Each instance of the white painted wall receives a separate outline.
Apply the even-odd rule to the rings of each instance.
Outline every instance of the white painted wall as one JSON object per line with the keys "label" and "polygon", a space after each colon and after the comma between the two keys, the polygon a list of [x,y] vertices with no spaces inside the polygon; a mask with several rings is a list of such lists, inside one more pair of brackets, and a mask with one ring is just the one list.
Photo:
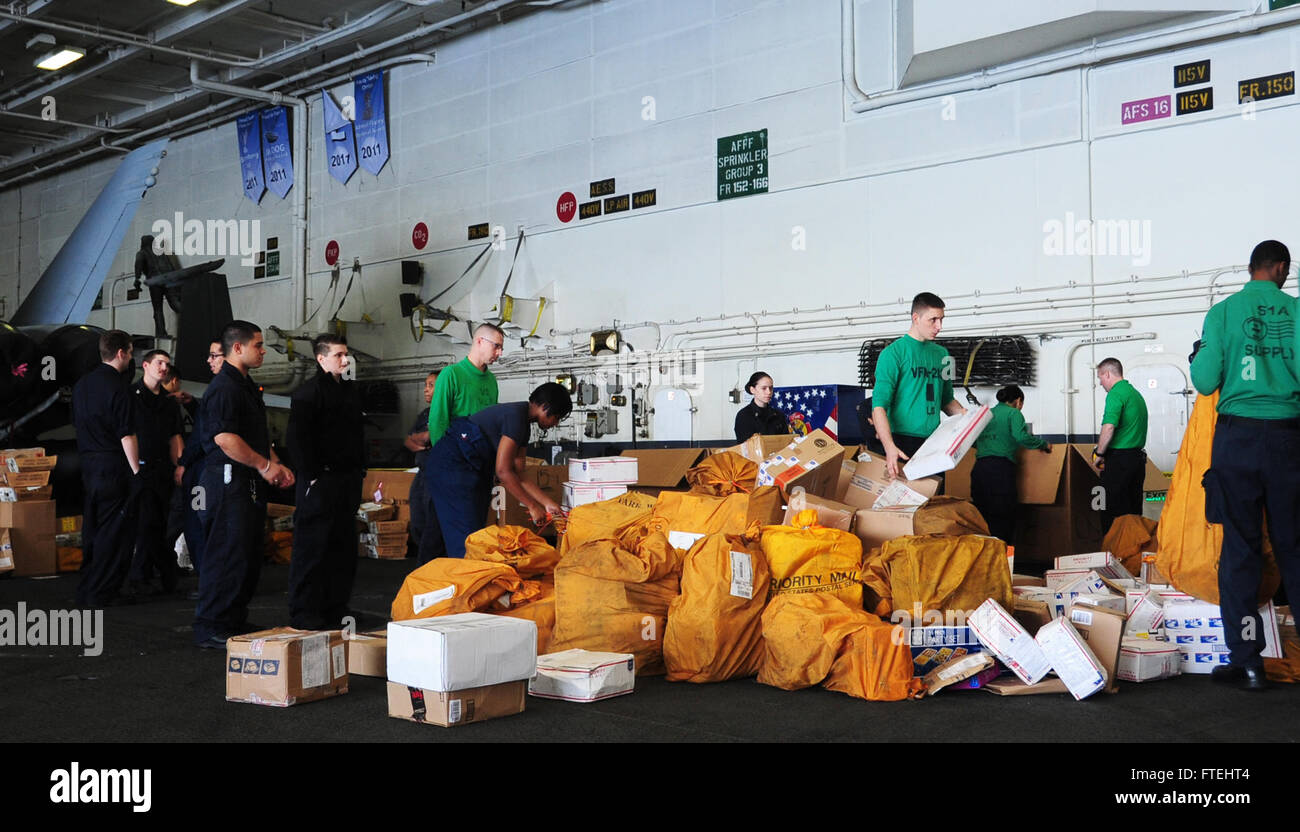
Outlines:
{"label": "white painted wall", "polygon": [[[507,229],[506,250],[493,252],[477,281],[446,296],[464,315],[486,316],[506,278],[520,224],[528,234],[510,292],[520,297],[550,292],[554,330],[586,332],[620,322],[634,350],[624,379],[651,382],[655,344],[698,346],[695,437],[729,437],[734,411],[726,393],[758,365],[782,384],[856,383],[859,344],[906,330],[906,302],[919,290],[935,291],[949,301],[948,329],[970,333],[1074,327],[1039,346],[1038,385],[1029,389],[1025,415],[1041,432],[1096,432],[1101,400],[1089,367],[1109,353],[1130,364],[1169,363],[1181,368],[1202,320],[1213,270],[1244,263],[1254,243],[1271,236],[1300,246],[1291,230],[1300,160],[1290,150],[1300,124],[1295,95],[1260,103],[1249,121],[1236,104],[1236,80],[1294,69],[1300,30],[1289,28],[1097,68],[1076,70],[856,115],[841,78],[841,2],[833,0],[609,0],[573,9],[554,9],[443,45],[436,66],[394,67],[387,88],[393,157],[377,178],[361,170],[343,187],[325,173],[319,95],[311,98],[308,169],[298,162],[297,187],[309,187],[307,310],[292,308],[301,268],[293,248],[292,200],[266,196],[258,207],[242,196],[233,122],[173,143],[110,274],[129,273],[138,239],[158,217],[260,219],[264,236],[280,237],[284,279],[252,281],[251,268],[227,266],[234,312],[266,326],[295,327],[328,296],[327,240],[341,245],[340,296],[355,257],[363,272],[341,315],[351,322],[368,313],[378,324],[351,326],[352,342],[384,359],[362,372],[403,379],[403,427],[417,408],[420,368],[464,354],[464,326],[415,344],[398,309],[400,259],[418,258],[426,265],[425,297],[449,285],[485,244],[466,242],[466,226],[485,221]],[[51,259],[115,164],[105,160],[0,194],[0,292],[11,312]],[[1052,254],[1044,251],[1044,223],[1069,218],[1150,222],[1150,256]],[[771,193],[721,202],[714,200],[716,138],[762,127],[771,139]],[[1122,102],[1172,93],[1173,65],[1211,57],[1215,110],[1132,125],[1118,124]],[[555,218],[556,197],[569,190],[585,201],[589,181],[616,177],[619,193],[657,188],[657,207],[564,225]],[[500,371],[503,399],[522,397],[537,383],[579,363],[538,359],[570,347],[563,335],[508,350]],[[150,332],[150,305],[120,301],[91,317],[92,323]],[[851,61],[860,77],[889,78],[893,55],[876,33]],[[1088,321],[1149,339],[1073,351]],[[765,326],[758,343],[797,342],[780,355],[753,356],[754,324],[746,312]],[[686,335],[721,326],[742,328],[728,338],[690,342]],[[411,228],[427,222],[432,238],[423,253],[413,249]],[[839,318],[791,333],[771,325]],[[630,415],[624,408],[617,437],[630,439]],[[305,327],[322,330],[333,302]],[[1141,295],[1157,289],[1178,290],[1184,297]],[[1067,375],[1077,391],[1067,407]]]}

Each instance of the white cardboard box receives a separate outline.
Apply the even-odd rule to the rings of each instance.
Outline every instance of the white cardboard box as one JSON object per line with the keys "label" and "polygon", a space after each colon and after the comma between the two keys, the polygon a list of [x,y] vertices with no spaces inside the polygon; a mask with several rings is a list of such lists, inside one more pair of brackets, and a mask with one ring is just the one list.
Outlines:
{"label": "white cardboard box", "polygon": [[1083,576],[1078,577],[1066,584],[1057,587],[1051,604],[1054,617],[1062,617],[1076,598],[1085,594],[1109,594],[1110,590],[1098,573],[1094,570],[1089,570]]}
{"label": "white cardboard box", "polygon": [[1175,644],[1167,642],[1127,637],[1122,640],[1117,677],[1123,681],[1140,682],[1159,680],[1178,675],[1182,672],[1182,655]]}
{"label": "white cardboard box", "polygon": [[1115,579],[1125,579],[1130,580],[1134,577],[1123,567],[1122,563],[1109,552],[1097,552],[1091,553],[1057,556],[1054,566],[1058,569],[1074,569],[1083,568],[1095,570],[1103,577]]}
{"label": "white cardboard box", "polygon": [[1122,614],[1125,610],[1125,598],[1111,593],[1085,593],[1079,595],[1074,599],[1076,603],[1094,607],[1099,607],[1111,609]]}
{"label": "white cardboard box", "polygon": [[593,702],[633,692],[635,677],[635,663],[633,654],[612,653],[573,649],[537,657],[537,675],[529,683],[529,693],[534,696],[580,702]]}
{"label": "white cardboard box", "polygon": [[593,484],[594,483],[632,485],[638,482],[638,461],[636,457],[611,456],[585,459],[569,459],[569,482]]}
{"label": "white cardboard box", "polygon": [[964,414],[951,417],[941,417],[941,423],[904,466],[903,472],[906,479],[917,479],[953,469],[968,451],[985,428],[992,419],[990,407],[986,405],[970,409]]}
{"label": "white cardboard box", "polygon": [[1091,570],[1083,568],[1075,569],[1055,569],[1047,570],[1044,574],[1044,581],[1047,589],[1055,591],[1089,574]]}
{"label": "white cardboard box", "polygon": [[[1176,599],[1167,601],[1164,607],[1164,627],[1170,642],[1176,645],[1182,654],[1183,673],[1208,674],[1216,664],[1229,664],[1229,649],[1224,636],[1224,623],[1218,606],[1205,601]],[[1265,646],[1262,657],[1281,658],[1280,639],[1275,608],[1271,601],[1259,610],[1262,621]]]}
{"label": "white cardboard box", "polygon": [[1077,701],[1081,700],[1105,688],[1107,683],[1106,672],[1101,663],[1067,618],[1057,618],[1041,627],[1035,638],[1055,673],[1065,684]]}
{"label": "white cardboard box", "polygon": [[536,672],[537,625],[531,620],[476,613],[465,613],[428,619],[389,622],[387,629],[388,646],[387,659],[388,680],[407,686],[442,692],[458,691],[531,678]]}
{"label": "white cardboard box", "polygon": [[988,599],[968,619],[967,624],[975,633],[980,642],[988,648],[1027,685],[1036,684],[1050,671],[1050,664],[1040,647],[1024,628],[996,600]]}
{"label": "white cardboard box", "polygon": [[567,481],[562,484],[563,488],[562,502],[564,507],[573,508],[614,498],[626,493],[628,486],[621,484],[610,484],[602,483],[592,484]]}
{"label": "white cardboard box", "polygon": [[1151,633],[1159,632],[1163,624],[1165,613],[1163,600],[1155,590],[1147,590],[1128,613],[1128,619],[1125,629],[1125,636],[1132,636],[1142,632]]}

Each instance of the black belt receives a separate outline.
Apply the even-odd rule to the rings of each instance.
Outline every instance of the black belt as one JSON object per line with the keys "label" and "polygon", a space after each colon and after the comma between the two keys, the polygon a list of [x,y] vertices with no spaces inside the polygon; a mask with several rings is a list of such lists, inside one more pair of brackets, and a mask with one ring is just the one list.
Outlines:
{"label": "black belt", "polygon": [[1105,457],[1110,457],[1117,454],[1121,455],[1138,454],[1144,454],[1144,449],[1139,447],[1134,448],[1111,448],[1107,450]]}
{"label": "black belt", "polygon": [[1260,419],[1228,414],[1218,414],[1215,425],[1222,426],[1240,425],[1244,427],[1267,428],[1300,429],[1300,416],[1286,419]]}

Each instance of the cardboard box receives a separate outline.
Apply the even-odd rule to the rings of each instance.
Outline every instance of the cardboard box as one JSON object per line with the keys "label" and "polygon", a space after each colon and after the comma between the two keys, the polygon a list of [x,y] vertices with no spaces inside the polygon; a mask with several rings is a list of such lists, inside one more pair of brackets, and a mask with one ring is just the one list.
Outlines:
{"label": "cardboard box", "polygon": [[834,499],[838,502],[842,502],[853,477],[856,472],[858,463],[871,457],[864,445],[858,445],[852,448],[846,448],[842,461]]}
{"label": "cardboard box", "polygon": [[387,684],[388,712],[390,717],[445,727],[455,727],[520,713],[525,709],[526,683],[521,680],[450,692],[444,692],[401,685],[390,680]]}
{"label": "cardboard box", "polygon": [[1168,642],[1126,637],[1122,642],[1117,672],[1118,678],[1123,681],[1140,682],[1160,680],[1181,675],[1182,655],[1177,646]]}
{"label": "cardboard box", "polygon": [[407,542],[407,535],[404,528],[402,531],[394,533],[375,534],[371,536],[371,541],[374,545],[382,547],[401,546],[405,546]]}
{"label": "cardboard box", "polygon": [[531,678],[536,672],[537,626],[532,620],[477,613],[466,613],[427,619],[390,622],[387,627],[388,648],[387,669],[389,681],[412,687],[436,691],[465,690]]}
{"label": "cardboard box", "polygon": [[1035,635],[1043,625],[1050,622],[1054,617],[1051,604],[1040,600],[1018,596],[1014,600],[1012,615],[1030,635]]}
{"label": "cardboard box", "polygon": [[[1099,474],[1090,462],[1091,445],[1069,445],[1057,443],[1050,452],[1025,449],[1018,451],[1017,480],[1019,509],[1016,536],[1013,544],[1024,561],[1049,561],[1061,552],[1088,552],[1100,549],[1103,535],[1100,514],[1093,510],[1094,489],[1100,486]],[[945,494],[970,499],[970,472],[974,463],[973,455],[968,454],[945,477]]]}
{"label": "cardboard box", "polygon": [[402,544],[381,546],[372,543],[364,544],[359,554],[369,559],[383,559],[398,560],[405,559],[408,553],[407,545],[404,541]]}
{"label": "cardboard box", "polygon": [[385,628],[364,633],[356,633],[346,640],[348,671],[350,675],[360,675],[383,678],[387,678],[387,632]]}
{"label": "cardboard box", "polygon": [[[1090,571],[1083,576],[1078,577],[1054,591],[1053,602],[1053,611],[1054,617],[1063,616],[1070,605],[1080,596],[1086,594],[1105,594],[1109,589],[1096,572]],[[1122,602],[1123,596],[1117,596]]]}
{"label": "cardboard box", "polygon": [[370,534],[375,535],[380,535],[405,534],[409,525],[407,521],[398,519],[388,520],[372,521],[367,524]]}
{"label": "cardboard box", "polygon": [[1012,584],[1013,590],[1018,587],[1037,587],[1046,588],[1046,582],[1044,578],[1035,576],[1020,575],[1012,573]]}
{"label": "cardboard box", "polygon": [[273,503],[267,503],[266,508],[268,518],[282,518],[292,516],[296,506]]}
{"label": "cardboard box", "polygon": [[760,464],[756,485],[776,485],[787,499],[795,486],[802,486],[808,494],[832,499],[837,491],[844,449],[824,431],[819,429],[795,440]]}
{"label": "cardboard box", "polygon": [[1026,684],[1031,685],[1041,681],[1050,669],[1049,662],[1032,636],[995,600],[989,598],[969,617],[968,624],[979,640]]}
{"label": "cardboard box", "polygon": [[940,424],[904,465],[904,475],[911,480],[951,470],[965,456],[984,429],[992,420],[991,408],[985,405],[953,417],[940,416]]}
{"label": "cardboard box", "polygon": [[732,452],[759,464],[790,443],[790,434],[766,435],[756,434],[738,445],[723,448],[713,449],[710,453]]}
{"label": "cardboard box", "polygon": [[53,496],[52,485],[36,486],[16,487],[6,486],[0,487],[0,502],[26,502],[51,500]]}
{"label": "cardboard box", "polygon": [[563,496],[561,504],[565,509],[569,509],[614,498],[626,493],[627,485],[596,484],[578,483],[570,481],[563,484]]}
{"label": "cardboard box", "polygon": [[[545,465],[535,458],[529,457],[525,461],[524,473],[521,478],[536,485],[541,491],[558,505],[562,503],[564,495],[563,485],[568,479],[568,465]],[[486,525],[512,525],[532,528],[532,520],[527,510],[521,502],[506,491],[505,487],[497,483],[492,490],[492,496],[486,521]]]}
{"label": "cardboard box", "polygon": [[[1127,613],[1128,618],[1125,630],[1125,636],[1135,636],[1139,633],[1157,633],[1163,628],[1164,616],[1164,601],[1154,589],[1143,592],[1137,602]],[[1128,599],[1126,596],[1126,608]]]}
{"label": "cardboard box", "polygon": [[52,575],[57,574],[57,556],[55,538],[57,525],[54,500],[41,500],[0,503],[0,528],[9,528],[14,560],[13,574],[18,577]]}
{"label": "cardboard box", "polygon": [[1079,595],[1074,599],[1074,603],[1083,606],[1100,607],[1112,610],[1125,616],[1125,597],[1109,593],[1085,593]]}
{"label": "cardboard box", "polygon": [[1042,627],[1035,639],[1057,675],[1065,684],[1076,700],[1081,700],[1106,687],[1107,676],[1103,666],[1067,618],[1057,618]]}
{"label": "cardboard box", "polygon": [[976,653],[949,660],[924,676],[923,681],[926,696],[933,695],[944,688],[976,676],[994,665],[995,661],[991,655],[983,653]]}
{"label": "cardboard box", "polygon": [[1048,569],[1044,575],[1044,583],[1047,588],[1055,592],[1088,575],[1091,570],[1085,569]]}
{"label": "cardboard box", "polygon": [[0,528],[0,573],[12,571],[15,567],[11,537],[9,529],[5,528]]}
{"label": "cardboard box", "polygon": [[396,504],[382,504],[370,502],[360,504],[357,513],[359,519],[366,524],[394,519],[396,515]]}
{"label": "cardboard box", "polygon": [[529,682],[528,691],[533,696],[579,702],[593,702],[633,692],[635,676],[635,663],[633,654],[587,651],[579,648],[538,656],[536,676]]}
{"label": "cardboard box", "polygon": [[0,468],[10,471],[22,471],[25,464],[29,464],[31,459],[44,457],[46,451],[42,448],[29,448],[25,449],[8,449],[0,450]]}
{"label": "cardboard box", "polygon": [[6,459],[4,467],[10,472],[16,473],[25,472],[46,472],[51,471],[57,466],[58,456],[23,456],[21,457],[10,457]]}
{"label": "cardboard box", "polygon": [[[855,463],[854,470],[841,502],[858,509],[871,509],[878,498],[890,484],[897,481],[888,477],[885,459],[878,457],[874,457]],[[925,498],[933,497],[937,493],[939,482],[936,478],[924,478],[916,480],[902,480],[903,484]]]}
{"label": "cardboard box", "polygon": [[[1164,627],[1169,640],[1180,650],[1182,661],[1182,672],[1192,674],[1208,674],[1216,664],[1229,664],[1229,651],[1224,634],[1224,623],[1218,606],[1205,601],[1173,599],[1164,604]],[[1275,607],[1271,601],[1260,609],[1265,649],[1261,655],[1266,658],[1281,658],[1280,638]]]}
{"label": "cardboard box", "polygon": [[31,488],[49,485],[51,470],[40,470],[42,471],[14,472],[0,472],[0,478],[6,485],[16,488]]}
{"label": "cardboard box", "polygon": [[379,491],[381,495],[379,502],[391,502],[395,507],[394,519],[409,521],[410,515],[409,495],[412,484],[419,473],[416,469],[368,469],[363,479],[362,494],[362,501],[375,501],[375,492]]}
{"label": "cardboard box", "polygon": [[987,652],[972,627],[967,626],[941,625],[908,628],[906,636],[913,660],[914,676],[923,676],[947,662],[975,653]]}
{"label": "cardboard box", "polygon": [[1169,580],[1160,571],[1156,565],[1156,553],[1143,552],[1140,579],[1143,583],[1150,584],[1154,584],[1169,585]]}
{"label": "cardboard box", "polygon": [[[637,459],[637,477],[634,490],[644,493],[656,494],[664,490],[685,490],[688,486],[686,479],[686,473],[705,456],[705,450],[697,448],[671,448],[667,449],[641,449],[625,450],[621,456]],[[787,441],[789,437],[778,437]]]}
{"label": "cardboard box", "polygon": [[1123,613],[1104,607],[1087,607],[1076,604],[1069,609],[1067,617],[1074,628],[1087,643],[1107,675],[1106,692],[1111,693],[1117,692],[1117,672],[1119,656],[1125,622]]}
{"label": "cardboard box", "polygon": [[612,456],[583,459],[569,459],[568,482],[592,484],[594,483],[632,485],[638,483],[638,461],[636,457],[624,456]]}
{"label": "cardboard box", "polygon": [[1069,694],[1070,692],[1064,681],[1057,677],[1047,677],[1034,684],[1027,684],[1016,676],[1004,676],[985,683],[984,689],[993,694],[1003,696],[1050,694]]}
{"label": "cardboard box", "polygon": [[284,707],[348,693],[347,651],[340,631],[306,631],[281,627],[233,637],[227,640],[226,700]]}
{"label": "cardboard box", "polygon": [[801,511],[810,509],[816,511],[818,524],[822,526],[852,532],[855,519],[855,511],[851,506],[806,493],[796,488],[796,493],[792,494],[782,522],[785,525],[792,525],[793,517]]}
{"label": "cardboard box", "polygon": [[1123,567],[1122,563],[1109,552],[1102,551],[1093,553],[1058,556],[1055,560],[1055,567],[1059,570],[1065,570],[1085,568],[1096,571],[1102,577],[1119,580],[1130,580],[1134,577]]}

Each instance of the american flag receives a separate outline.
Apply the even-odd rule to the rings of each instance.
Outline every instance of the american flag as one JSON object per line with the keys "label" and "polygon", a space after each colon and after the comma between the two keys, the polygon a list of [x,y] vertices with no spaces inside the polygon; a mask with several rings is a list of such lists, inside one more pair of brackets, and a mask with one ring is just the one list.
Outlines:
{"label": "american flag", "polygon": [[836,385],[784,387],[775,388],[771,406],[784,413],[793,434],[802,436],[821,428],[838,441],[838,391]]}

